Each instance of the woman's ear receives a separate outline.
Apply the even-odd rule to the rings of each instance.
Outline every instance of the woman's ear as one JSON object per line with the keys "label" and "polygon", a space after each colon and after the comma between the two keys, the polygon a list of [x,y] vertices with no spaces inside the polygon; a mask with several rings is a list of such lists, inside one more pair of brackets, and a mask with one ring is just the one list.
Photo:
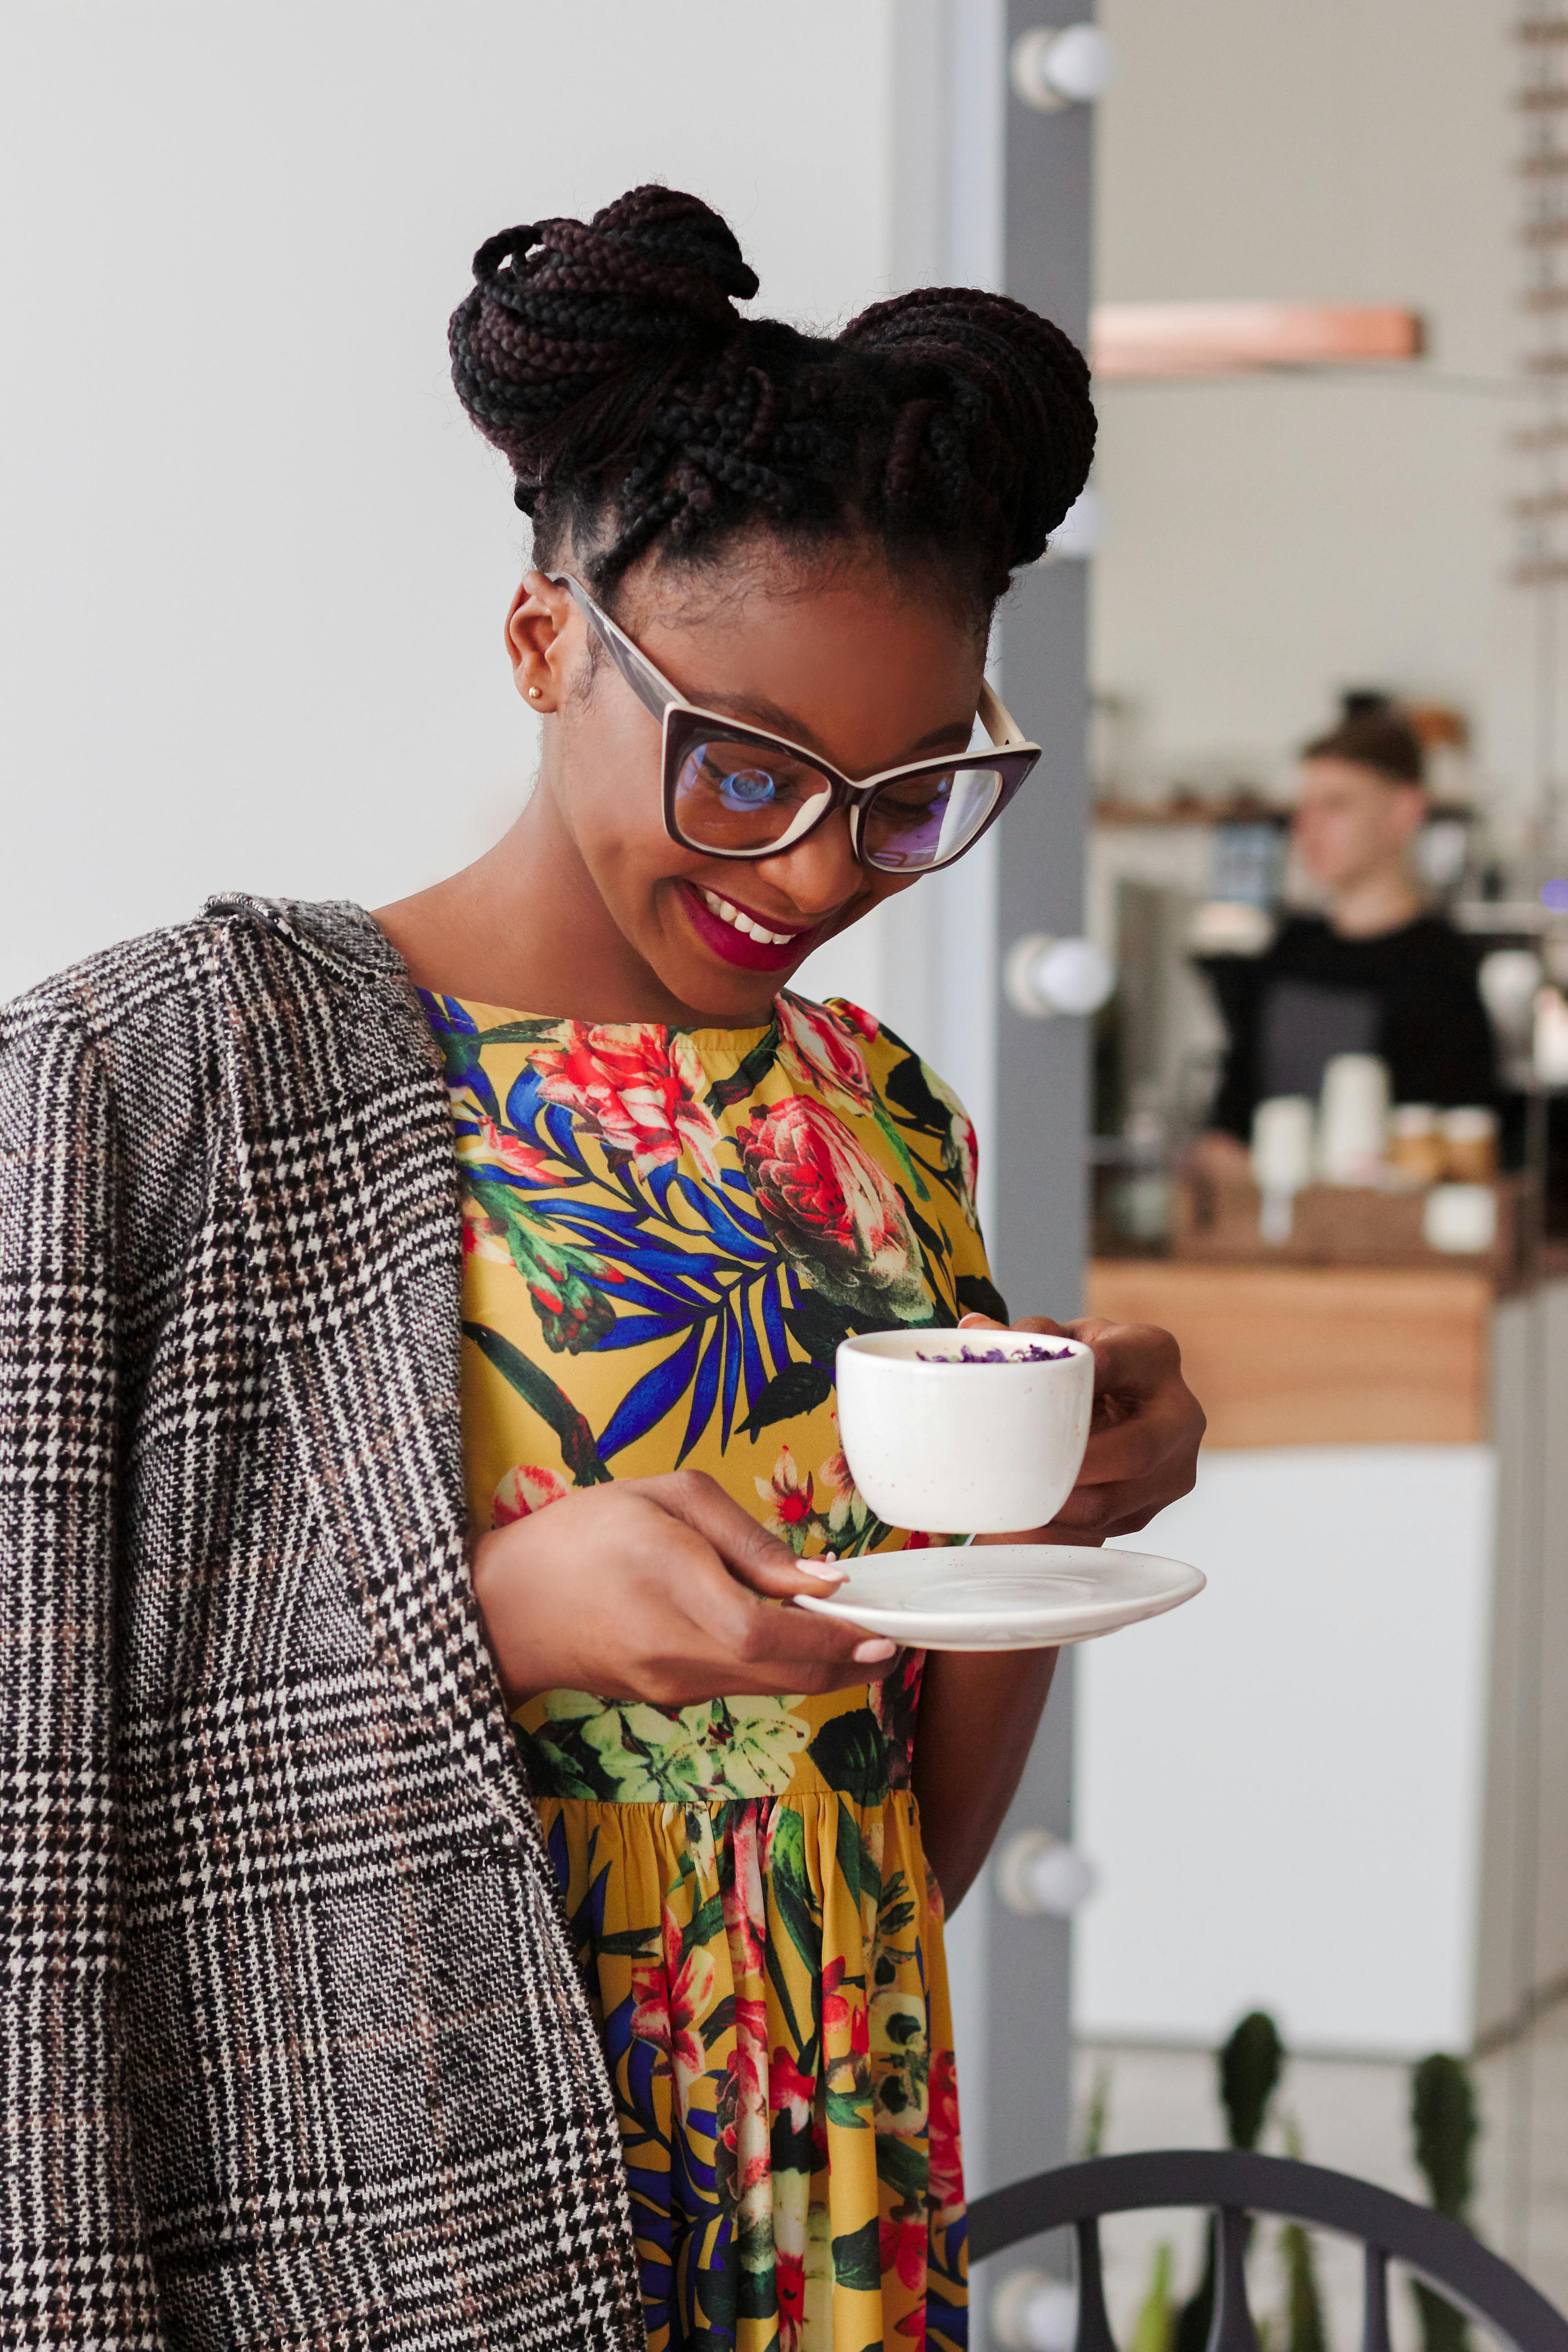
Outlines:
{"label": "woman's ear", "polygon": [[505,638],[518,691],[537,713],[558,711],[563,699],[567,650],[563,635],[574,609],[569,590],[555,585],[537,569],[525,574],[509,609]]}

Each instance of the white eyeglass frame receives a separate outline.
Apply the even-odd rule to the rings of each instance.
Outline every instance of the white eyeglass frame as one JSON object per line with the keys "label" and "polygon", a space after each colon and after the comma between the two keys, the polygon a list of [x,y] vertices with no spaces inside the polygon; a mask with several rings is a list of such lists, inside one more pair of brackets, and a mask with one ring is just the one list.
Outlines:
{"label": "white eyeglass frame", "polygon": [[[680,694],[573,574],[542,574],[552,585],[568,591],[624,680],[661,726],[662,757],[661,795],[666,833],[678,845],[702,856],[750,863],[795,847],[840,806],[848,811],[851,845],[858,864],[870,872],[921,875],[940,871],[969,852],[1000,817],[1041,757],[1041,747],[1026,738],[987,681],[983,681],[975,716],[991,739],[992,751],[942,755],[889,768],[857,782],[807,747],[689,701]],[[721,731],[723,740],[782,751],[824,776],[831,789],[820,806],[810,803],[779,839],[758,847],[724,848],[692,840],[680,827],[676,812],[676,789],[680,767],[694,737],[707,728]],[[866,816],[878,795],[898,782],[924,775],[978,770],[995,771],[1003,780],[996,801],[974,832],[960,847],[919,867],[879,865],[862,845]]]}

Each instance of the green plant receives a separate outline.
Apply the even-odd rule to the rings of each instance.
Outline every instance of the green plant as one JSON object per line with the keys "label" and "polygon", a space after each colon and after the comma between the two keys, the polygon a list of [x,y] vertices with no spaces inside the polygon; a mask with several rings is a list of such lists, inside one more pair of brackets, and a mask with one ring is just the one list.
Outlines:
{"label": "green plant", "polygon": [[[1287,2222],[1280,2231],[1279,2251],[1286,2284],[1285,2352],[1327,2352],[1327,2339],[1312,2239],[1302,2224]],[[1285,2122],[1286,2150],[1290,2157],[1300,2160],[1304,2153],[1301,2134],[1295,2117]]]}
{"label": "green plant", "polygon": [[[1219,2095],[1226,2116],[1230,2147],[1249,2149],[1257,2147],[1283,2065],[1284,2047],[1273,2021],[1266,2012],[1253,2011],[1240,2021],[1218,2053]],[[1212,2222],[1207,2236],[1204,2271],[1196,2292],[1182,2310],[1176,2325],[1173,2352],[1205,2352],[1213,2318],[1215,2287],[1215,2243]]]}
{"label": "green plant", "polygon": [[[1415,2160],[1426,2180],[1433,2209],[1468,2227],[1473,2179],[1472,2151],[1480,2128],[1473,2087],[1464,2063],[1446,2053],[1433,2053],[1413,2069],[1411,2111]],[[1464,2316],[1439,2294],[1417,2282],[1414,2284],[1426,2352],[1466,2352],[1470,2338]]]}
{"label": "green plant", "polygon": [[1111,2071],[1110,2064],[1103,2061],[1095,2067],[1085,2112],[1082,2139],[1082,2153],[1085,2158],[1098,2157],[1102,2151],[1109,2114]]}
{"label": "green plant", "polygon": [[1148,2287],[1127,2347],[1127,2352],[1171,2352],[1174,2311],[1170,2293],[1173,2263],[1173,2249],[1170,2242],[1161,2242],[1154,2250]]}
{"label": "green plant", "polygon": [[1243,2149],[1256,2148],[1283,2066],[1284,2048],[1274,2021],[1266,2012],[1254,2011],[1242,2019],[1219,2053],[1220,2094],[1226,2116],[1231,2147]]}

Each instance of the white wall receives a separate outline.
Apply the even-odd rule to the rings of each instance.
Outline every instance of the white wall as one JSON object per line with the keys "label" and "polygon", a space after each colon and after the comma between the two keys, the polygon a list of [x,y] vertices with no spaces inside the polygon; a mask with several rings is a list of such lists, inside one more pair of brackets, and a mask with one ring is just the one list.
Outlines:
{"label": "white wall", "polygon": [[1519,807],[1530,769],[1530,596],[1508,585],[1510,496],[1524,488],[1508,438],[1525,413],[1505,388],[1526,333],[1514,304],[1522,271],[1512,234],[1520,196],[1511,162],[1522,134],[1510,98],[1520,69],[1503,0],[1103,0],[1121,73],[1100,114],[1098,293],[1110,301],[1267,297],[1412,305],[1426,315],[1434,348],[1427,362],[1359,381],[1346,375],[1102,387],[1100,482],[1110,530],[1094,578],[1094,683],[1133,698],[1142,713],[1142,780],[1152,786],[1177,773],[1278,777],[1291,748],[1329,717],[1339,687],[1369,681],[1459,702],[1475,718],[1479,767],[1496,795]]}
{"label": "white wall", "polygon": [[694,188],[728,214],[763,280],[762,305],[799,320],[836,322],[889,289],[892,0],[793,0],[787,12],[684,0],[638,9],[616,0],[273,0],[262,10],[177,0],[5,0],[5,71],[0,82],[0,998],[102,942],[188,913],[217,887],[383,902],[461,864],[506,824],[531,774],[535,738],[512,690],[500,632],[524,538],[502,467],[463,420],[447,382],[444,331],[479,239],[510,222],[591,208],[648,177]]}
{"label": "white wall", "polygon": [[1496,1475],[1489,1446],[1290,1448],[1204,1455],[1195,1492],[1161,1515],[1133,1545],[1195,1561],[1210,1577],[1208,1590],[1175,1614],[1081,1649],[1078,1663],[1077,1840],[1102,1875],[1076,1925],[1074,2020],[1087,2036],[1216,2043],[1246,2011],[1268,2009],[1291,2048],[1404,2053],[1468,2046],[1472,2034]]}

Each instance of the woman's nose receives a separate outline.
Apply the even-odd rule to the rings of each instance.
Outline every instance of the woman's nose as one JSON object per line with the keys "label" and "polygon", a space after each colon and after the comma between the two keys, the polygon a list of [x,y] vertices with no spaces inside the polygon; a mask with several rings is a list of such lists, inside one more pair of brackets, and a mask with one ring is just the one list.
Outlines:
{"label": "woman's nose", "polygon": [[800,912],[819,919],[847,905],[864,887],[864,878],[851,845],[848,811],[838,808],[802,842],[773,858],[758,861],[759,869],[772,886],[787,897]]}

